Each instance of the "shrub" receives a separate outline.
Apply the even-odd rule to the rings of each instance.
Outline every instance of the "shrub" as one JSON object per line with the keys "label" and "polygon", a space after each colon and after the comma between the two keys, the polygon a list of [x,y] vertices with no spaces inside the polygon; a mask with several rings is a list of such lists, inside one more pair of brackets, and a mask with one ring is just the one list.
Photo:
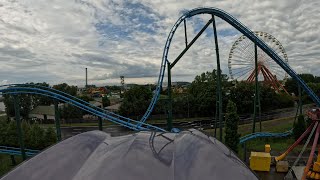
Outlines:
{"label": "shrub", "polygon": [[293,130],[293,134],[296,141],[303,133],[306,129],[306,124],[304,118],[304,116],[303,115],[299,115],[298,118],[298,119],[295,123],[294,121]]}
{"label": "shrub", "polygon": [[237,113],[237,109],[236,104],[231,101],[229,101],[227,105],[226,115],[225,128],[225,144],[231,149],[235,152],[237,153],[238,151],[239,139],[240,135],[238,133],[238,127],[239,117]]}

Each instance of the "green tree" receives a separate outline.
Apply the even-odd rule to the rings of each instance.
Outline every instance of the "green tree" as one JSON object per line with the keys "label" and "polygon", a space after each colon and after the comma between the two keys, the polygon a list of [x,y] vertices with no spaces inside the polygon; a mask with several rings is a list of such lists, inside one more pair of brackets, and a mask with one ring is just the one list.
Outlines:
{"label": "green tree", "polygon": [[[40,105],[44,105],[48,106],[52,104],[53,104],[53,99],[49,97],[41,95],[33,95],[32,98],[32,107],[34,108]],[[38,85],[36,86],[50,87],[50,85],[48,83],[44,82],[42,83],[29,83],[31,84]],[[38,87],[37,88],[43,89],[45,88]]]}
{"label": "green tree", "polygon": [[73,96],[76,96],[77,92],[77,87],[75,86],[70,86],[66,83],[61,83],[63,84],[58,84],[53,86],[54,89],[64,92]]}
{"label": "green tree", "polygon": [[[15,96],[17,96],[19,100],[20,114],[24,119],[28,119],[29,111],[30,113],[31,109],[32,96],[28,94],[22,94],[18,95]],[[12,95],[4,95],[4,101],[3,101],[5,106],[5,110],[7,114],[8,117],[14,117],[15,115],[14,103],[14,99]]]}
{"label": "green tree", "polygon": [[[39,124],[34,124],[30,125],[27,121],[22,121],[22,128],[24,136],[24,140],[26,148],[37,149],[41,150],[42,149],[55,143],[56,143],[56,135],[54,129],[51,127],[46,130],[45,130],[38,125]],[[9,121],[1,119],[0,120],[0,145],[2,145],[14,147],[19,147],[16,122],[14,121]]]}
{"label": "green tree", "polygon": [[160,97],[157,102],[153,111],[152,110],[152,114],[166,114],[167,106],[168,102],[167,101],[167,96],[161,95],[160,96]]}
{"label": "green tree", "polygon": [[293,134],[296,141],[303,133],[306,129],[306,124],[304,118],[304,116],[303,115],[299,115],[298,118],[297,122],[294,123],[293,128]]}
{"label": "green tree", "polygon": [[30,131],[27,133],[26,134],[26,147],[33,149],[41,149],[45,148],[45,142],[44,137],[45,133],[44,129],[40,127],[36,122],[35,124],[31,125]]}
{"label": "green tree", "polygon": [[287,79],[285,83],[285,87],[288,92],[288,93],[292,94],[290,93],[294,93],[294,95],[298,96],[298,86],[296,82],[291,78]]}
{"label": "green tree", "polygon": [[68,120],[71,119],[81,118],[83,115],[83,111],[80,109],[76,107],[69,104],[67,104],[60,110],[61,112],[61,118]]}
{"label": "green tree", "polygon": [[[285,83],[285,86],[286,90],[290,93],[294,93],[297,97],[298,95],[298,85],[296,81],[291,78],[288,78]],[[319,83],[320,78],[315,76],[311,74],[299,74],[299,75],[305,82],[306,84],[307,82],[309,86],[309,83]]]}
{"label": "green tree", "polygon": [[7,117],[13,117],[15,116],[15,112],[14,105],[13,96],[9,95],[5,94],[7,95],[3,95],[4,99],[3,102],[5,106],[5,111],[7,115]]}
{"label": "green tree", "polygon": [[[238,108],[238,113],[242,114],[247,113],[251,113],[253,112],[253,107],[254,89],[254,84],[250,83],[242,82],[237,82],[235,86],[230,89],[230,94],[229,96],[230,100],[237,104]],[[248,108],[248,107],[252,107],[252,108]]]}
{"label": "green tree", "polygon": [[19,145],[18,141],[18,137],[17,132],[16,125],[15,121],[10,121],[7,126],[6,132],[5,135],[6,138],[4,140],[4,145],[15,147],[18,147]]}
{"label": "green tree", "polygon": [[122,103],[119,110],[121,115],[128,116],[134,116],[143,115],[147,108],[149,104],[152,97],[152,93],[150,89],[143,86],[140,86],[136,85],[138,86],[134,86],[124,94],[123,102]]}
{"label": "green tree", "polygon": [[87,95],[83,95],[78,97],[78,98],[82,100],[87,102],[95,100],[93,98]]}
{"label": "green tree", "polygon": [[22,117],[26,120],[27,120],[32,107],[31,108],[32,99],[32,95],[28,94],[24,94],[20,95],[20,100],[19,98],[20,106],[20,113]]}
{"label": "green tree", "polygon": [[102,99],[103,108],[104,107],[110,106],[110,102],[109,98],[105,95]]}
{"label": "green tree", "polygon": [[237,109],[236,104],[231,101],[229,101],[227,105],[226,113],[225,128],[225,144],[231,149],[236,152],[238,152],[239,139],[240,135],[238,133],[238,129],[239,117],[237,113]]}
{"label": "green tree", "polygon": [[30,122],[29,124],[28,122],[24,120],[24,122],[23,120],[21,124],[24,135],[28,134],[31,128]]}
{"label": "green tree", "polygon": [[50,146],[56,143],[57,141],[57,139],[55,131],[53,127],[49,127],[46,131],[44,136],[45,144],[46,147]]}
{"label": "green tree", "polygon": [[306,83],[315,82],[315,78],[313,74],[312,74],[302,73],[304,74],[299,74],[299,75]]}
{"label": "green tree", "polygon": [[[284,93],[277,93],[269,86],[262,83],[259,83],[259,93],[261,105],[261,109],[262,111],[266,111],[281,108],[292,107],[294,106],[294,102],[292,97]],[[229,97],[233,102],[237,104],[239,114],[253,113],[254,93],[255,88],[253,83],[242,82],[238,82],[234,87],[230,88],[230,93]],[[252,107],[253,108],[248,108],[248,107]]]}
{"label": "green tree", "polygon": [[7,135],[8,121],[4,119],[0,119],[0,145],[6,145],[7,140],[6,139],[8,138]]}
{"label": "green tree", "polygon": [[[216,69],[211,72],[207,71],[207,72],[200,74],[202,75],[197,75],[194,80],[191,84],[188,90],[190,100],[193,100],[192,105],[193,103],[193,110],[198,114],[202,116],[212,116],[215,109],[216,97],[217,73]],[[223,74],[221,75],[222,89],[222,95],[224,98],[224,104],[226,101],[226,97],[227,87],[230,86],[230,82],[228,82],[228,78],[227,75]]]}

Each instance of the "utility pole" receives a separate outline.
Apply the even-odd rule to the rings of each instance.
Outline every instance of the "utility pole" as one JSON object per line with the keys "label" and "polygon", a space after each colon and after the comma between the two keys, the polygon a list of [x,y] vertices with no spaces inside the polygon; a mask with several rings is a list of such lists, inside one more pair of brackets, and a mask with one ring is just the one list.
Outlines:
{"label": "utility pole", "polygon": [[123,91],[125,90],[125,83],[124,76],[120,76],[121,84]]}
{"label": "utility pole", "polygon": [[85,87],[87,91],[88,82],[87,84],[87,76],[88,78],[87,73],[87,68],[85,68]]}

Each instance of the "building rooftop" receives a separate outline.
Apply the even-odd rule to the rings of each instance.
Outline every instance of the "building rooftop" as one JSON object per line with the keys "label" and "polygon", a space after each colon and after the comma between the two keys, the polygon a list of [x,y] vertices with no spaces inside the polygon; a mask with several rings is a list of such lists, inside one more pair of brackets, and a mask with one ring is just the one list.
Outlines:
{"label": "building rooftop", "polygon": [[39,114],[43,115],[46,114],[44,115],[54,116],[55,114],[54,106],[38,106],[36,107],[32,110],[31,110],[29,114]]}

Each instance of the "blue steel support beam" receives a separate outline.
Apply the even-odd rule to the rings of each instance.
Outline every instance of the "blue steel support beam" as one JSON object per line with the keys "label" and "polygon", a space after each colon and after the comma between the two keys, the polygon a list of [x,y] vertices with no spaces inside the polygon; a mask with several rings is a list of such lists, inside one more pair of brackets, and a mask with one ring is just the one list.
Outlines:
{"label": "blue steel support beam", "polygon": [[168,84],[167,88],[168,94],[168,109],[167,126],[167,130],[170,132],[172,129],[172,107],[173,109],[172,104],[172,96],[171,79],[171,66],[169,61],[167,61],[168,67]]}
{"label": "blue steel support beam", "polygon": [[219,123],[219,139],[222,143],[222,135],[223,137],[222,128],[223,120],[222,103],[222,91],[221,74],[222,73],[221,71],[220,62],[219,49],[217,33],[215,19],[214,15],[212,15],[212,20],[214,37],[215,45],[216,56],[217,68],[217,89],[216,89],[218,97],[218,111],[215,113],[218,113]]}
{"label": "blue steel support beam", "polygon": [[24,135],[22,131],[20,115],[20,106],[19,97],[17,95],[13,95],[14,101],[15,117],[15,119],[17,127],[17,131],[20,148],[20,151],[22,155],[23,160],[26,160],[26,156],[24,144]]}
{"label": "blue steel support beam", "polygon": [[178,56],[171,64],[170,66],[171,70],[175,65],[188,50],[200,36],[208,27],[213,21],[213,19],[210,19],[206,24],[198,33],[186,47]]}
{"label": "blue steel support beam", "polygon": [[185,42],[186,48],[188,46],[187,33],[186,21],[184,18],[184,26],[185,38]]}
{"label": "blue steel support beam", "polygon": [[[0,154],[16,155],[17,155],[21,156],[22,154],[20,148],[12,147],[4,146],[0,146]],[[29,157],[32,156],[33,156],[39,153],[41,151],[37,150],[25,149],[25,155]]]}
{"label": "blue steel support beam", "polygon": [[[259,97],[258,92],[258,64],[257,60],[258,62],[257,51],[257,47],[255,43],[254,47],[255,59],[255,86],[254,103],[254,111],[253,120],[252,133],[255,133],[255,127],[256,123],[257,111],[258,95]],[[261,127],[260,128],[261,130]]]}
{"label": "blue steel support beam", "polygon": [[55,117],[55,121],[56,131],[57,141],[61,141],[62,137],[61,139],[61,134],[60,119],[60,114],[58,104],[59,103],[58,100],[56,100],[54,101]]}

